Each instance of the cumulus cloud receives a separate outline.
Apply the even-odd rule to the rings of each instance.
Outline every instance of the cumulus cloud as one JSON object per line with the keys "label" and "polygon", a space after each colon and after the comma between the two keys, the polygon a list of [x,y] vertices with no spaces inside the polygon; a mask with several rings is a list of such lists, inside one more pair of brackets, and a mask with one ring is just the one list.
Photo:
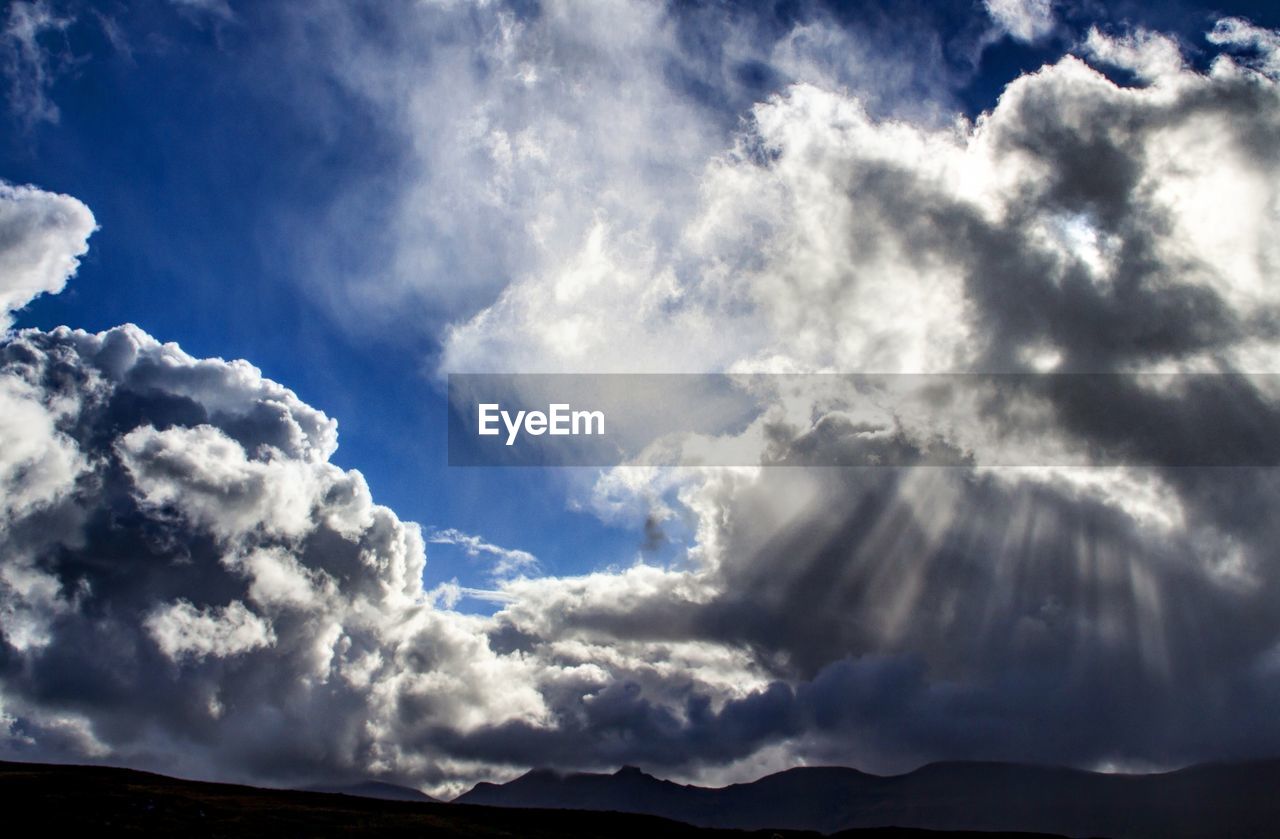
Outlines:
{"label": "cumulus cloud", "polygon": [[[624,250],[601,235],[559,269],[513,282],[495,304],[451,334],[444,363],[449,369],[667,369],[693,363],[730,370],[1104,372],[1133,377],[1105,407],[1085,394],[1045,393],[1044,445],[1131,447],[1153,458],[1180,435],[1210,453],[1222,438],[1274,422],[1269,381],[1225,378],[1206,388],[1162,390],[1139,373],[1265,371],[1275,368],[1276,158],[1272,143],[1280,102],[1264,65],[1219,58],[1206,73],[1189,68],[1173,39],[1143,30],[1118,38],[1094,31],[1085,42],[1084,57],[1133,70],[1143,86],[1125,88],[1072,55],[1010,84],[991,113],[943,127],[875,118],[853,95],[800,84],[758,105],[736,144],[702,169],[700,208],[689,216],[677,261],[619,266]],[[597,500],[609,507],[630,493],[691,513],[699,523],[691,571],[623,575],[574,585],[514,583],[515,602],[498,615],[525,644],[585,631],[611,639],[689,640],[747,647],[779,702],[759,722],[795,756],[896,768],[940,755],[1008,758],[1019,754],[1089,765],[1116,753],[1162,763],[1275,749],[1276,732],[1223,717],[1212,735],[1181,738],[1170,733],[1203,726],[1224,684],[1237,708],[1261,708],[1276,689],[1267,661],[1279,628],[1260,617],[1277,578],[1266,546],[1275,535],[1256,504],[1275,490],[1268,470],[1123,469],[986,471],[978,444],[974,470],[800,470],[607,476]],[[761,437],[784,463],[822,463],[851,439],[829,393],[798,393]],[[585,264],[597,266],[589,297],[560,293]],[[987,402],[951,413],[992,419],[1011,406]],[[846,717],[837,711],[860,690],[879,700]],[[567,323],[580,338],[570,345],[546,338]],[[677,302],[650,304],[642,290]]]}
{"label": "cumulus cloud", "polygon": [[[27,500],[8,511],[3,527],[3,704],[8,731],[2,748],[9,757],[102,758],[171,771],[281,783],[375,775],[454,793],[469,781],[503,775],[531,760],[533,744],[545,744],[547,760],[608,764],[625,754],[615,732],[628,731],[622,743],[656,725],[668,743],[688,727],[681,709],[692,702],[709,737],[719,718],[766,687],[745,651],[697,639],[611,640],[597,633],[564,631],[545,644],[530,626],[441,609],[441,593],[424,591],[425,542],[418,528],[373,503],[362,476],[329,464],[336,438],[333,422],[245,363],[192,358],[128,325],[95,335],[63,328],[47,333],[29,329],[9,338],[0,357],[0,372],[27,413],[48,413],[51,456],[70,459],[54,487],[37,487],[32,469],[6,473],[5,498]],[[607,573],[564,583],[567,597],[584,587],[622,603],[644,599],[670,585],[665,572],[639,568],[619,578]],[[530,572],[530,557],[454,531],[435,536]],[[498,598],[509,609],[529,591],[556,581],[520,576],[502,584]],[[716,754],[747,755],[757,739],[714,746]],[[548,601],[538,620],[554,620],[555,605]],[[500,755],[503,730],[518,734]]]}
{"label": "cumulus cloud", "polygon": [[[0,697],[5,755],[110,759],[160,769],[281,783],[377,776],[446,791],[535,765],[597,768],[637,762],[677,777],[718,780],[807,760],[898,770],[938,757],[1167,764],[1280,750],[1276,540],[1277,477],[1268,469],[986,469],[977,445],[972,465],[949,469],[815,469],[854,427],[831,394],[797,391],[761,424],[761,459],[793,468],[608,472],[592,490],[597,509],[688,520],[693,541],[671,567],[637,564],[566,578],[536,576],[532,556],[450,529],[427,534],[374,502],[361,474],[336,467],[337,423],[246,362],[197,358],[127,325],[95,335],[67,328],[11,334],[0,349],[0,428],[20,442],[0,455],[5,505],[0,537]],[[1267,371],[1277,363],[1277,85],[1263,63],[1219,57],[1204,73],[1188,66],[1164,36],[1090,34],[1082,50],[1012,82],[989,114],[942,123],[878,117],[849,89],[799,82],[758,103],[721,148],[685,102],[662,101],[655,113],[696,129],[657,141],[650,130],[584,153],[591,165],[566,173],[578,116],[591,128],[649,103],[647,82],[631,106],[589,111],[589,100],[651,71],[648,52],[615,64],[595,52],[654,21],[642,6],[613,31],[587,18],[583,43],[558,41],[514,15],[499,18],[488,66],[448,101],[473,117],[468,141],[420,149],[447,181],[451,154],[483,156],[496,219],[510,209],[541,238],[529,270],[508,276],[516,251],[492,255],[492,301],[458,320],[445,341],[442,369],[1105,372],[1125,377],[1118,399],[1104,406],[1050,388],[1037,394],[1052,444],[1144,446],[1158,456],[1166,436],[1274,425],[1266,380],[1236,379],[1206,391],[1150,388],[1142,371]],[[482,618],[450,610],[456,592],[421,585],[430,540],[496,559],[496,613]],[[524,129],[514,85],[574,92],[582,53],[605,62],[568,118]],[[433,175],[401,218],[406,226],[438,225],[469,248],[477,217],[432,204]],[[27,257],[59,286],[92,224],[73,237],[41,236]],[[682,173],[669,215],[634,161]],[[1265,36],[1230,24],[1215,38],[1265,51]],[[1120,86],[1083,59],[1132,68],[1142,85]],[[386,97],[440,110],[408,77]],[[18,230],[46,229],[27,203]],[[998,418],[1007,405],[974,405],[972,415]],[[577,196],[617,196],[559,212]]]}
{"label": "cumulus cloud", "polygon": [[6,517],[23,513],[52,501],[64,492],[85,464],[77,448],[56,426],[61,417],[46,406],[38,389],[17,379],[5,379],[0,386],[0,404],[4,409],[0,416],[0,430],[6,443],[0,457],[0,478],[9,491],[0,503]]}
{"label": "cumulus cloud", "polygon": [[[54,429],[40,429],[60,470],[38,486],[36,469],[9,470],[4,495],[12,508],[4,526],[4,706],[11,720],[7,751],[22,753],[24,736],[47,748],[42,732],[62,718],[76,719],[93,740],[121,759],[244,777],[394,773],[402,777],[443,777],[420,749],[407,760],[397,756],[422,725],[466,726],[514,717],[536,720],[546,711],[524,660],[492,654],[473,619],[433,610],[421,587],[425,548],[420,531],[373,503],[362,477],[327,463],[336,445],[335,423],[244,363],[194,359],[130,326],[95,335],[69,330],[19,332],[3,348],[3,378],[24,411],[47,414]],[[314,724],[319,719],[334,737],[327,744]]]}
{"label": "cumulus cloud", "polygon": [[681,249],[669,262],[650,254],[637,262],[609,229],[594,225],[580,249],[556,268],[513,281],[493,305],[449,333],[443,364],[449,370],[627,370],[700,369],[893,372],[1044,370],[1216,369],[1214,358],[1244,369],[1270,370],[1275,354],[1267,323],[1276,301],[1266,277],[1275,259],[1274,160],[1264,139],[1274,129],[1276,88],[1269,80],[1230,62],[1218,62],[1207,75],[1184,68],[1171,41],[1152,35],[1117,40],[1095,32],[1088,42],[1091,55],[1153,73],[1149,88],[1123,88],[1071,55],[1009,85],[993,112],[938,128],[873,118],[855,96],[799,84],[753,108],[748,130],[700,171],[700,203],[680,235]]}
{"label": "cumulus cloud", "polygon": [[7,329],[11,324],[11,314],[41,294],[59,292],[78,267],[78,258],[87,251],[89,237],[96,225],[93,215],[84,204],[72,197],[48,192],[29,186],[16,186],[0,181],[0,328]]}

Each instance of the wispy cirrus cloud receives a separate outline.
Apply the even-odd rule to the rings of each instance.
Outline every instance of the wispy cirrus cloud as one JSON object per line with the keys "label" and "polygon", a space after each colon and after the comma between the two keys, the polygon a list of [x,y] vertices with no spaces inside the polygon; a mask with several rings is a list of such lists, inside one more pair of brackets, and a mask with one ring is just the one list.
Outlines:
{"label": "wispy cirrus cloud", "polygon": [[72,18],[55,13],[48,0],[17,0],[10,5],[0,36],[0,62],[8,85],[7,96],[9,107],[29,127],[41,122],[57,123],[60,111],[48,94],[56,76],[62,59],[52,48],[52,43],[72,22]]}
{"label": "wispy cirrus cloud", "polygon": [[493,563],[489,573],[495,579],[503,579],[516,574],[532,573],[538,571],[538,563],[536,557],[527,551],[505,548],[491,543],[478,536],[467,534],[453,528],[429,530],[427,537],[428,543],[452,545],[462,548],[468,556],[477,557],[482,555],[493,558]]}

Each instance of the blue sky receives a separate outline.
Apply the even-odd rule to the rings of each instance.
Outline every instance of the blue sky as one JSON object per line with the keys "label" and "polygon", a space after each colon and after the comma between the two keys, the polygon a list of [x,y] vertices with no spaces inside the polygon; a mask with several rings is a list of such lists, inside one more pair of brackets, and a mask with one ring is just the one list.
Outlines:
{"label": "blue sky", "polygon": [[[1187,471],[874,474],[811,469],[695,473],[447,467],[445,372],[639,372],[1268,371],[1280,363],[1274,281],[1280,12],[1273,5],[1014,0],[944,3],[247,3],[198,0],[87,3],[39,0],[5,6],[0,180],[37,190],[0,192],[0,258],[47,227],[60,265],[80,253],[86,212],[98,226],[64,291],[34,298],[0,346],[0,391],[48,458],[7,468],[0,544],[15,570],[0,604],[24,623],[9,642],[31,679],[0,682],[0,710],[14,734],[0,752],[67,759],[87,756],[211,777],[281,781],[377,776],[446,794],[535,765],[593,769],[635,762],[677,779],[730,782],[806,761],[897,771],[929,760],[972,757],[1149,769],[1280,748],[1280,728],[1267,716],[1280,692],[1272,477]],[[1041,444],[1070,452],[1136,417],[1204,418],[1138,389],[1105,411],[1052,404]],[[791,463],[857,424],[810,392],[771,431]],[[298,400],[213,362],[195,372],[169,360],[139,332],[78,341],[50,332],[60,324],[101,333],[127,322],[199,359],[246,359]],[[355,478],[324,463],[326,433],[311,407],[339,421],[338,467],[360,472],[389,519],[367,510]],[[328,730],[260,736],[268,714],[332,722]],[[495,580],[497,549],[535,554],[538,568]],[[452,601],[435,587],[452,579],[501,597]],[[118,657],[141,675],[127,686],[88,665]],[[422,586],[415,538],[412,521],[428,535]],[[110,366],[126,343],[137,366]]]}

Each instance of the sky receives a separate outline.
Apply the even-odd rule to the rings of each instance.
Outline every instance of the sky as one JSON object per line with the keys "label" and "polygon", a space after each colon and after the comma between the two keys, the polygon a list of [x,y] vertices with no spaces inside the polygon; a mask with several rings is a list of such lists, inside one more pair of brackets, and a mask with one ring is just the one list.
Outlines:
{"label": "sky", "polygon": [[[310,2],[16,0],[0,10],[0,487],[0,758],[103,763],[274,786],[384,779],[447,796],[533,768],[609,770],[628,764],[680,781],[728,783],[807,763],[898,773],[937,759],[992,759],[1140,771],[1280,753],[1280,571],[1273,468],[1188,467],[1164,456],[1190,446],[1211,463],[1226,441],[1276,426],[1279,393],[1269,379],[1202,376],[1280,371],[1280,15],[1271,4],[1050,2]],[[1050,387],[1009,400],[956,399],[943,429],[852,413],[846,396],[806,378],[755,422],[720,434],[758,457],[744,467],[470,468],[447,466],[445,379],[449,373],[1106,373],[1118,384],[1104,402]],[[967,453],[964,467],[824,468],[833,452],[866,451],[892,441],[922,459],[936,439]],[[1025,468],[1002,468],[989,430],[1029,422]],[[1131,465],[1076,466],[1099,448],[1132,454]]]}

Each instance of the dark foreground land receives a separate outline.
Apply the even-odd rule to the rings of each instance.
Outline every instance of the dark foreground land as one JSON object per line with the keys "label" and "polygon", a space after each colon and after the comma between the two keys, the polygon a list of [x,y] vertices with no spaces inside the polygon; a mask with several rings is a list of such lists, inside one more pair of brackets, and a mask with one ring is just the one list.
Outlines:
{"label": "dark foreground land", "polygon": [[[180,780],[126,769],[0,762],[0,802],[7,825],[30,824],[28,835],[47,834],[52,828],[83,831],[82,836],[123,835],[193,837],[403,837],[644,837],[718,839],[819,837],[815,832],[761,830],[752,832],[694,827],[658,817],[609,812],[503,808],[455,804],[390,801],[332,793],[287,791]],[[946,832],[891,829],[850,830],[836,835],[844,839],[1054,839],[1050,834]]]}

